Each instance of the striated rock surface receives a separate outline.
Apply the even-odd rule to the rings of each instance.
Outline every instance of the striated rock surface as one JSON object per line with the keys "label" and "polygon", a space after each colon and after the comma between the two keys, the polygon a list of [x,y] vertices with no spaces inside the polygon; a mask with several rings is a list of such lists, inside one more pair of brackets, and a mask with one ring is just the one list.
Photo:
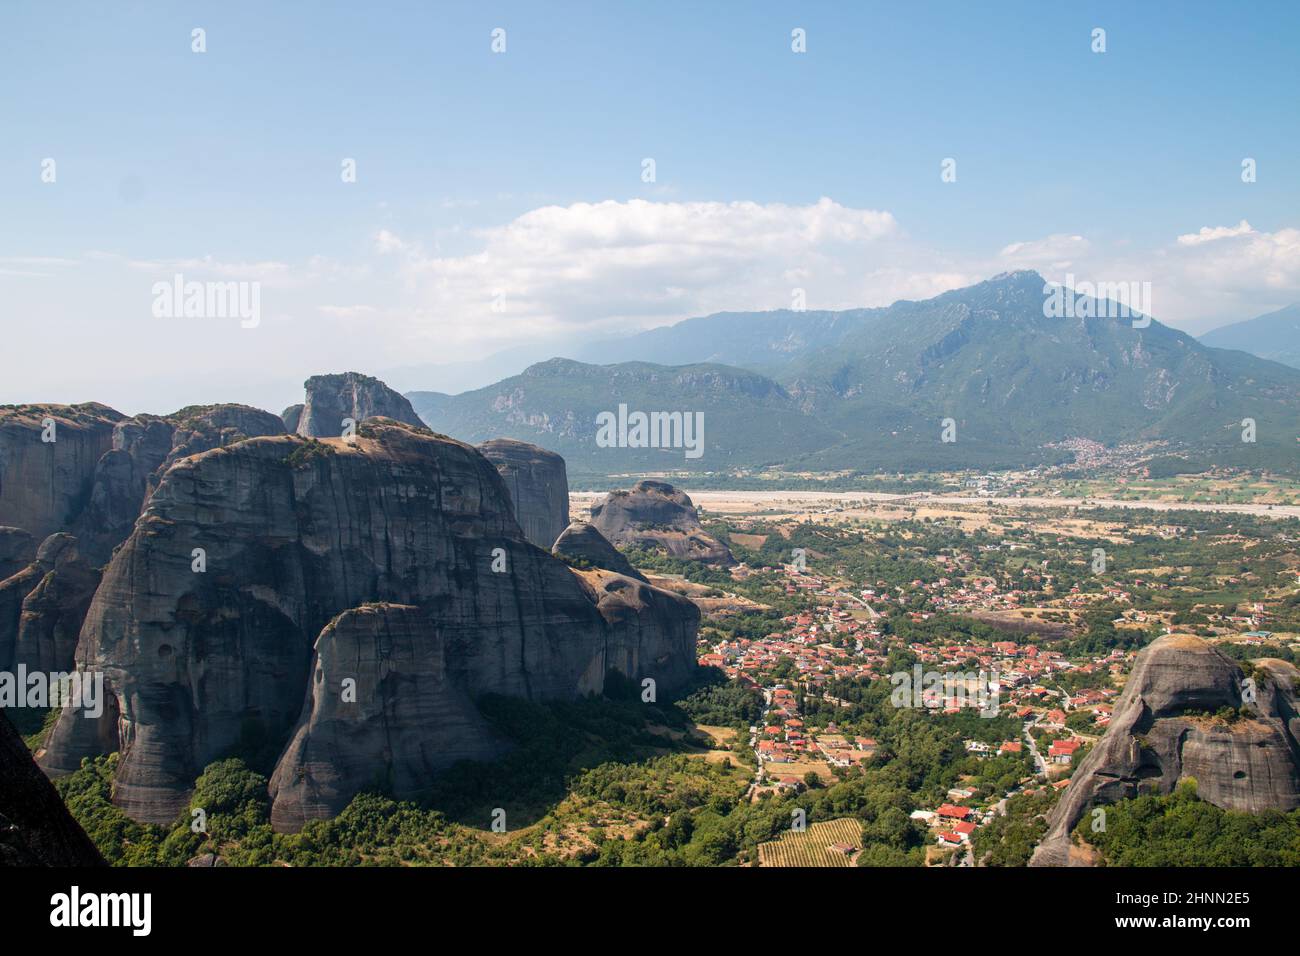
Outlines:
{"label": "striated rock surface", "polygon": [[125,539],[168,466],[182,458],[248,438],[285,433],[279,417],[258,409],[234,403],[204,406],[191,406],[166,416],[140,415],[118,422],[113,432],[113,447],[97,463],[90,500],[74,525],[87,559],[98,565],[106,564],[114,548]]}
{"label": "striated rock surface", "polygon": [[572,560],[582,566],[610,571],[645,582],[646,578],[590,523],[574,520],[557,538],[552,549],[553,554]]}
{"label": "striated rock surface", "polygon": [[569,523],[569,494],[565,462],[561,456],[533,444],[499,437],[478,446],[479,451],[494,464],[506,483],[517,519],[527,539],[537,546],[549,551]]}
{"label": "striated rock surface", "polygon": [[[472,700],[486,691],[533,699],[568,698],[602,689],[608,659],[658,667],[666,651],[682,645],[680,620],[665,619],[657,645],[652,621],[637,625],[601,606],[587,585],[561,562],[527,543],[512,513],[505,485],[493,465],[469,445],[389,420],[362,423],[353,441],[286,436],[255,438],[178,461],[168,469],[129,538],[114,555],[91,604],[77,650],[77,667],[104,673],[106,713],[98,719],[60,715],[40,762],[52,775],[76,769],[83,757],[121,749],[113,800],[135,819],[167,823],[183,810],[194,779],[208,763],[244,748],[249,738],[293,742],[276,767],[278,818],[283,826],[327,813],[339,798],[318,794],[355,792],[393,774],[441,765],[438,752],[465,753],[478,746],[461,722],[427,728],[426,753],[416,757],[405,742],[389,757],[367,750],[369,739],[386,720],[454,710],[452,686]],[[367,660],[376,695],[346,734],[310,676],[333,680],[346,665],[361,670]],[[385,645],[406,654],[418,630],[441,647],[441,678],[428,647],[408,683],[381,661]],[[643,596],[642,605],[652,616],[684,599]],[[374,601],[416,609],[371,616],[362,606]],[[391,702],[382,696],[399,687],[426,697]],[[334,771],[323,770],[321,755],[347,749]],[[203,549],[207,570],[193,571],[195,548]],[[661,689],[684,670],[674,660]],[[345,666],[341,648],[362,648]],[[694,664],[693,634],[686,663]]]}
{"label": "striated rock surface", "polygon": [[1300,726],[1295,695],[1300,675],[1292,665],[1276,660],[1254,661],[1255,703],[1244,703],[1249,715],[1227,721],[1209,716],[1224,708],[1243,708],[1243,674],[1237,664],[1197,637],[1169,634],[1156,640],[1140,655],[1115,709],[1107,732],[1081,764],[1049,819],[1049,829],[1031,861],[1032,865],[1079,865],[1087,859],[1071,842],[1072,828],[1094,807],[1151,792],[1170,793],[1184,778],[1194,778],[1200,798],[1224,809],[1257,812],[1269,809],[1290,810],[1300,805]]}
{"label": "striated rock surface", "polygon": [[605,661],[606,667],[636,678],[653,677],[658,692],[681,686],[688,681],[696,665],[694,649],[701,612],[692,601],[678,594],[654,587],[644,581],[603,570],[574,571],[582,581],[609,628]]}
{"label": "striated rock surface", "polygon": [[[99,570],[87,562],[79,552],[77,539],[65,533],[58,533],[44,542],[31,569],[36,585],[23,598],[7,669],[23,666],[30,672],[56,673],[72,670],[80,630],[101,576]],[[8,643],[5,634],[0,633],[0,648]],[[7,660],[0,650],[0,666]],[[7,621],[0,621],[0,630],[7,626]]]}
{"label": "striated rock surface", "polygon": [[377,379],[357,372],[314,376],[305,381],[306,397],[297,422],[296,433],[307,437],[336,438],[342,436],[344,419],[351,419],[356,425],[371,417],[382,417],[423,428],[423,423],[407,399]]}
{"label": "striated rock surface", "polygon": [[0,582],[26,567],[34,559],[36,551],[36,540],[30,533],[20,528],[0,527]]}
{"label": "striated rock surface", "polygon": [[642,480],[629,491],[614,491],[591,507],[591,524],[616,547],[665,552],[672,557],[728,567],[736,563],[728,548],[702,529],[697,512],[689,496],[663,481]]}
{"label": "striated rock surface", "polygon": [[[74,405],[0,405],[0,526],[21,528],[38,540],[70,527],[90,497],[97,462],[110,448],[115,424],[125,416],[97,402]],[[46,421],[53,422],[52,441],[42,441]]]}
{"label": "striated rock surface", "polygon": [[27,598],[41,586],[47,575],[53,572],[62,554],[68,550],[70,558],[76,558],[76,539],[65,533],[58,533],[47,538],[42,544],[33,560],[23,569],[0,582],[0,670],[13,670],[16,662],[18,635]]}
{"label": "striated rock surface", "polygon": [[105,862],[89,838],[69,813],[54,787],[34,762],[23,740],[7,717],[0,711],[0,866],[50,866],[69,867],[106,866]]}
{"label": "striated rock surface", "polygon": [[[423,797],[435,773],[462,759],[490,760],[506,749],[479,713],[466,689],[451,678],[445,633],[426,611],[411,605],[378,604],[349,609],[325,627],[317,641],[303,716],[271,781],[272,822],[275,829],[297,831],[307,820],[337,815],[366,783],[382,786],[400,800]],[[355,681],[353,697],[343,693],[346,680]]]}
{"label": "striated rock surface", "polygon": [[303,403],[298,403],[285,408],[282,412],[280,416],[286,432],[292,434],[297,432],[298,427],[304,407]]}

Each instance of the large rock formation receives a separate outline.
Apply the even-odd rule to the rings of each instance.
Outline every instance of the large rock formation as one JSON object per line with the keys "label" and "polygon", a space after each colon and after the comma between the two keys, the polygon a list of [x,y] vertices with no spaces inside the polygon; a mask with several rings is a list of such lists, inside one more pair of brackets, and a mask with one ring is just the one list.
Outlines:
{"label": "large rock formation", "polygon": [[77,867],[106,865],[96,848],[68,811],[54,787],[33,761],[25,744],[8,718],[0,712],[0,866],[44,866]]}
{"label": "large rock formation", "polygon": [[548,551],[569,523],[569,496],[565,463],[562,457],[533,444],[498,437],[477,447],[495,466],[504,479],[514,506],[515,515],[528,541]]}
{"label": "large rock formation", "polygon": [[690,498],[666,482],[643,479],[629,491],[613,491],[591,508],[591,523],[609,541],[617,547],[630,547],[653,551],[662,551],[673,557],[724,566],[736,564],[734,558],[726,546],[702,530],[697,512]]}
{"label": "large rock formation", "polygon": [[419,427],[424,425],[406,398],[377,379],[357,372],[314,376],[305,381],[306,397],[298,416],[296,433],[307,437],[338,438],[344,433],[344,420],[349,419],[358,425],[367,418],[383,417]]}
{"label": "large rock formation", "polygon": [[23,528],[38,541],[55,532],[68,529],[90,497],[97,461],[111,446],[115,423],[124,418],[119,412],[94,402],[76,405],[0,405],[0,526]]}
{"label": "large rock formation", "polygon": [[[669,689],[695,661],[688,601],[666,593],[644,594],[618,614],[566,565],[525,542],[497,470],[469,445],[380,418],[364,423],[350,442],[286,436],[255,438],[178,461],[169,468],[128,540],[113,556],[88,613],[77,651],[78,668],[103,672],[106,698],[103,717],[61,714],[40,762],[51,774],[74,771],[83,757],[121,749],[113,799],[136,819],[167,823],[183,810],[194,779],[210,761],[240,750],[250,739],[293,740],[276,769],[275,814],[282,828],[325,813],[377,780],[415,782],[451,755],[477,753],[482,744],[462,703],[488,691],[533,699],[566,698],[601,690],[607,666],[624,663]],[[331,695],[344,675],[358,679],[357,709],[340,711]],[[408,679],[400,660],[418,645]],[[446,725],[422,723],[428,714],[447,714]],[[410,608],[370,612],[372,601]],[[412,730],[398,741],[385,721]],[[377,734],[394,743],[377,751],[370,747]]]}
{"label": "large rock formation", "polygon": [[556,539],[552,551],[556,555],[570,560],[580,566],[607,570],[645,582],[646,578],[590,523],[574,520]]}
{"label": "large rock formation", "polygon": [[608,626],[609,640],[606,648],[605,667],[635,678],[652,677],[658,694],[687,683],[695,667],[694,645],[700,619],[700,609],[690,600],[672,592],[605,570],[578,571],[577,573]]}
{"label": "large rock formation", "polygon": [[[79,633],[91,601],[100,581],[100,572],[80,555],[76,538],[63,532],[50,537],[42,544],[36,559],[26,572],[14,577],[20,582],[35,581],[35,585],[23,596],[16,628],[9,640],[9,619],[0,620],[0,668],[14,670],[21,666],[29,672],[58,673],[73,669]],[[3,649],[7,645],[12,647],[12,653],[7,658]],[[15,595],[26,588],[20,583],[15,590]]]}
{"label": "large rock formation", "polygon": [[283,434],[285,430],[279,416],[238,403],[188,407],[166,416],[140,415],[118,422],[113,433],[112,448],[97,463],[90,500],[74,524],[85,556],[95,564],[105,564],[116,546],[125,539],[168,466],[183,458],[252,437]]}
{"label": "large rock formation", "polygon": [[80,557],[75,536],[57,532],[45,540],[32,561],[23,569],[0,582],[0,670],[13,671],[19,663],[47,672],[72,669],[78,633],[99,578],[99,573]]}
{"label": "large rock formation", "polygon": [[[424,609],[408,605],[380,604],[347,610],[326,626],[316,643],[314,665],[301,720],[270,784],[273,801],[272,823],[279,830],[297,830],[309,819],[336,815],[346,807],[359,788],[382,767],[383,777],[375,781],[403,800],[424,796],[436,772],[462,759],[491,759],[506,749],[477,710],[469,693],[451,677],[444,628]],[[355,681],[351,695],[344,692],[347,680]]]}
{"label": "large rock formation", "polygon": [[1286,662],[1271,660],[1254,661],[1254,703],[1244,703],[1248,715],[1228,719],[1212,716],[1226,707],[1237,712],[1243,705],[1243,672],[1237,664],[1197,637],[1169,634],[1156,640],[1141,653],[1116,706],[1107,732],[1081,764],[1049,819],[1049,829],[1033,857],[1032,865],[1068,865],[1086,862],[1071,841],[1071,831],[1091,808],[1149,792],[1170,793],[1184,778],[1194,778],[1200,798],[1224,809],[1257,812],[1268,809],[1290,810],[1300,805],[1300,723],[1295,698],[1300,672]]}
{"label": "large rock formation", "polygon": [[0,527],[0,582],[27,566],[34,559],[36,552],[36,540],[30,533],[20,528]]}

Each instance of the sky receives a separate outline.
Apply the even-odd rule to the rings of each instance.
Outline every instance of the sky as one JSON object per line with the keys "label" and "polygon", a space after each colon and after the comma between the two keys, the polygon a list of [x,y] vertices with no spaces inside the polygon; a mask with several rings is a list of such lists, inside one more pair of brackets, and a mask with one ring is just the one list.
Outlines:
{"label": "sky", "polygon": [[[232,400],[277,410],[300,399],[306,376],[352,369],[393,378],[399,388],[440,387],[441,370],[526,345],[562,354],[567,343],[671,323],[708,312],[790,308],[798,289],[809,309],[873,306],[934,295],[1015,268],[1037,268],[1048,280],[1149,281],[1153,316],[1193,335],[1300,300],[1300,4],[1104,3],[598,3],[7,3],[0,17],[0,402],[99,400],[129,413]],[[231,281],[245,297],[243,313],[208,292]],[[195,286],[204,294],[188,316],[184,301]]]}

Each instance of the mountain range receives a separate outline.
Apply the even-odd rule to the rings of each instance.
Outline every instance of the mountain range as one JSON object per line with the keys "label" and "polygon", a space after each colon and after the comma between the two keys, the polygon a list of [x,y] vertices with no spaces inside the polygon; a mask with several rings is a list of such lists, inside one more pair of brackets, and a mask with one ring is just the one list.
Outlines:
{"label": "mountain range", "polygon": [[[1049,287],[1038,273],[1022,270],[922,301],[900,301],[886,308],[825,312],[719,313],[582,349],[586,361],[555,357],[492,385],[455,395],[432,392],[407,393],[416,411],[432,428],[473,443],[500,436],[530,441],[561,453],[575,477],[661,470],[720,472],[776,467],[794,470],[911,470],[1016,467],[1070,459],[1058,443],[1081,437],[1105,444],[1148,443],[1153,453],[1188,452],[1225,464],[1287,470],[1297,467],[1297,424],[1300,420],[1300,371],[1244,352],[1215,348],[1153,320],[1142,328],[1098,302],[1093,317],[1050,317],[1043,304]],[[600,442],[596,419],[604,413],[626,417],[636,412],[703,413],[703,453],[694,459],[676,447],[636,447],[634,428],[627,442]],[[1254,420],[1255,442],[1243,441],[1243,419]]]}
{"label": "mountain range", "polygon": [[1277,311],[1245,321],[1218,328],[1201,336],[1200,340],[1202,344],[1216,348],[1241,350],[1262,358],[1273,360],[1300,369],[1300,302]]}

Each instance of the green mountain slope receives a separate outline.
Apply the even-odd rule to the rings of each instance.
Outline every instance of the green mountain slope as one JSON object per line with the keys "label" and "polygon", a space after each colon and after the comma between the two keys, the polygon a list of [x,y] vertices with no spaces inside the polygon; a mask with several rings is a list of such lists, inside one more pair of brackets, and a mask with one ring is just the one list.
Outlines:
{"label": "green mountain slope", "polygon": [[1275,312],[1213,330],[1200,337],[1200,343],[1215,348],[1240,350],[1258,357],[1282,363],[1300,369],[1300,302]]}

